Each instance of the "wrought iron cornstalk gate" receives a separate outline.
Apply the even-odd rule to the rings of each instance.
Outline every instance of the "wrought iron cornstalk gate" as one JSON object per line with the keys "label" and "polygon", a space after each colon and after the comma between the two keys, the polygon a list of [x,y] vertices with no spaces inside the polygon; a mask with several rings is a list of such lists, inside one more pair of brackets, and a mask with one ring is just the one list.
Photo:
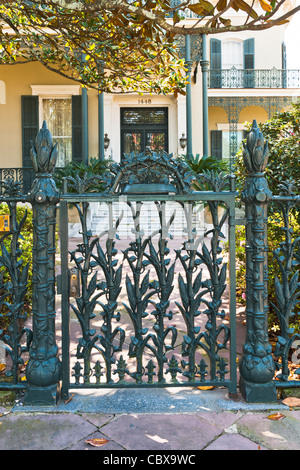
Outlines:
{"label": "wrought iron cornstalk gate", "polygon": [[[62,195],[57,191],[52,175],[56,158],[56,148],[45,123],[31,149],[36,178],[28,195],[20,196],[17,184],[10,180],[2,183],[1,201],[7,205],[10,215],[10,230],[0,240],[1,252],[0,265],[10,275],[2,282],[0,302],[9,324],[0,336],[11,359],[11,370],[6,371],[7,380],[0,382],[0,388],[25,389],[24,404],[54,404],[61,384],[61,397],[66,400],[70,389],[109,387],[225,386],[233,395],[237,390],[236,337],[235,229],[237,224],[246,224],[247,335],[240,367],[240,388],[247,401],[276,401],[275,368],[283,368],[277,384],[288,384],[288,353],[300,335],[293,335],[288,326],[288,319],[300,296],[298,279],[299,237],[295,237],[290,228],[288,214],[300,200],[293,194],[291,184],[284,187],[285,195],[273,197],[263,173],[267,162],[267,148],[262,135],[254,122],[244,150],[244,159],[248,175],[242,196],[246,211],[244,220],[235,219],[236,194],[233,176],[207,173],[202,177],[203,191],[191,191],[191,176],[184,164],[167,154],[157,155],[149,152],[136,156],[129,156],[120,163],[113,165],[105,176],[106,188],[102,193],[88,192],[89,186],[101,177],[66,178]],[[281,269],[282,279],[276,278],[277,311],[281,323],[281,334],[274,352],[268,340],[268,319],[267,206],[272,201],[280,205],[283,214],[285,241],[274,255]],[[30,203],[33,209],[33,273],[32,328],[20,326],[20,320],[27,316],[24,306],[29,266],[21,260],[21,233],[26,217],[18,221],[16,210],[18,203]],[[55,227],[58,201],[60,212],[62,350],[59,355],[55,332]],[[107,207],[107,225],[98,236],[93,236],[88,225],[88,207],[97,200]],[[81,224],[82,238],[71,250],[68,243],[68,208],[71,204],[76,206]],[[199,234],[193,223],[193,213],[201,204],[211,212],[211,223]],[[157,226],[147,234],[143,231],[141,215],[147,206],[155,207]],[[129,240],[117,236],[123,220],[121,206],[131,212],[132,225]],[[183,240],[177,240],[170,235],[176,220],[174,209],[182,211],[185,219]],[[74,299],[70,288],[70,268],[75,269],[79,281]],[[223,252],[226,226],[228,230],[229,255],[227,260]],[[27,355],[28,359],[25,374],[26,380],[21,380],[20,369]],[[229,298],[228,311],[222,307],[228,293]]]}
{"label": "wrought iron cornstalk gate", "polygon": [[[229,262],[230,282],[230,325],[223,323],[225,312],[222,308],[222,295],[226,287],[227,264],[222,258],[223,225],[227,219],[234,220],[235,206],[235,192],[221,191],[228,181],[227,177],[216,178],[212,175],[206,175],[206,184],[213,186],[215,191],[191,192],[187,170],[182,164],[176,164],[169,155],[146,154],[130,157],[117,166],[106,192],[102,194],[62,194],[60,204],[61,215],[60,219],[62,240],[68,241],[67,204],[74,203],[78,210],[82,227],[82,241],[70,255],[79,273],[81,284],[81,294],[71,306],[80,324],[81,330],[77,346],[76,361],[72,368],[74,380],[70,383],[69,356],[69,309],[67,243],[62,244],[62,315],[63,319],[62,394],[66,398],[69,388],[92,387],[211,385],[227,386],[232,393],[236,393],[235,314],[235,268],[234,264],[235,228],[233,223],[229,223],[229,236],[232,253]],[[95,200],[108,204],[108,226],[99,237],[92,237],[86,222],[88,205]],[[118,231],[122,215],[113,222],[113,211],[122,203],[130,207],[133,221],[132,238],[122,250],[123,260],[118,257]],[[170,201],[183,209],[186,218],[185,241],[174,249],[169,249],[170,235],[175,213],[167,217],[167,205]],[[192,225],[193,208],[200,202],[205,202],[210,207],[213,217],[211,229],[199,237]],[[144,205],[152,202],[156,205],[159,227],[147,237],[141,225],[141,214]],[[97,304],[101,306],[99,314],[104,320],[99,332],[91,326]],[[221,200],[225,207],[222,218],[218,218],[218,208]],[[230,354],[226,360],[221,352],[230,343]],[[177,282],[179,287],[177,301],[171,302]],[[200,326],[196,319],[200,316],[205,316],[205,323]],[[127,332],[122,324],[122,317],[128,317]],[[175,327],[180,321],[179,317],[184,320],[181,328]],[[78,181],[71,179],[73,186],[78,186]],[[117,300],[126,294],[122,304]],[[97,352],[95,360],[91,359],[93,352]],[[228,370],[229,363],[235,365]],[[209,276],[204,275],[205,268]],[[172,313],[175,306],[177,313]]]}

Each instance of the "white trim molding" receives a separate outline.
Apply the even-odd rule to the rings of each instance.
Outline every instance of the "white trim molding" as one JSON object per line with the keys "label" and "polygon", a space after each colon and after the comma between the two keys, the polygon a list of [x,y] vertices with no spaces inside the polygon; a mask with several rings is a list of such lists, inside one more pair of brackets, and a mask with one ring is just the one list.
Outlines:
{"label": "white trim molding", "polygon": [[[219,130],[226,131],[230,131],[230,124],[228,123],[217,123],[217,129]],[[246,129],[246,127],[245,125],[240,123],[236,125],[237,129],[237,131],[242,131]]]}
{"label": "white trim molding", "polygon": [[300,97],[300,88],[294,88],[272,89],[273,88],[265,89],[259,89],[251,88],[253,89],[245,88],[247,89],[237,88],[233,89],[208,89],[208,97],[253,97],[277,97],[284,96],[291,97]]}
{"label": "white trim molding", "polygon": [[79,95],[80,93],[80,89],[81,89],[80,85],[30,85],[32,91],[32,95],[41,95],[54,96],[52,97],[64,95],[65,96]]}
{"label": "white trim molding", "polygon": [[0,104],[6,104],[6,86],[4,81],[0,80]]}

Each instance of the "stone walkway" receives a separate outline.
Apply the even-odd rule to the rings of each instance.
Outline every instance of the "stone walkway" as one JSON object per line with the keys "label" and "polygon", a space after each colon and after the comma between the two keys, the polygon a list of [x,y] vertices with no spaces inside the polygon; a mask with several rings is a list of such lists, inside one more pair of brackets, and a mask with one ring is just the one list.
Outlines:
{"label": "stone walkway", "polygon": [[[1,415],[0,450],[99,450],[108,452],[117,451],[184,451],[219,450],[300,450],[300,411],[283,411],[284,418],[279,421],[273,421],[268,418],[270,411],[260,412],[212,412],[205,411],[197,413],[173,414],[125,414],[34,412],[11,413]],[[88,439],[105,439],[105,443],[100,447],[95,447],[88,443]]]}
{"label": "stone walkway", "polygon": [[[103,459],[124,457],[130,455],[139,461],[144,458],[143,464],[152,464],[148,459],[154,458],[153,453],[161,456],[175,454],[180,455],[187,451],[192,463],[193,455],[198,459],[198,450],[300,450],[300,411],[290,409],[279,401],[274,404],[245,404],[241,397],[229,398],[226,389],[216,389],[209,391],[201,391],[192,387],[187,389],[163,389],[103,390],[71,392],[71,399],[68,403],[60,402],[56,407],[36,407],[22,406],[22,400],[9,409],[0,408],[0,450],[101,450]],[[87,441],[92,439],[105,439],[100,447],[95,447]]]}
{"label": "stone walkway", "polygon": [[[202,450],[300,450],[300,411],[284,406],[280,400],[273,404],[246,404],[241,396],[229,397],[227,389],[200,390],[195,387],[170,387],[172,388],[92,389],[70,390],[70,402],[59,401],[54,407],[31,407],[22,405],[22,397],[12,407],[0,408],[0,450],[100,450],[104,460],[96,460],[100,464],[128,464],[132,467],[138,463],[149,464],[173,463],[171,459],[154,462],[154,458],[161,459],[165,456],[181,455],[186,451],[190,457],[186,464],[200,463],[197,451]],[[237,309],[237,358],[241,353],[245,335],[244,314],[243,309]],[[58,299],[56,324],[57,328],[57,344],[61,348],[60,324],[61,320],[60,303]],[[75,350],[77,342],[71,316],[71,351]],[[87,442],[92,439],[102,439],[102,445],[96,447]],[[228,310],[228,296],[224,297],[224,305]],[[122,460],[129,455],[134,459],[130,461]]]}

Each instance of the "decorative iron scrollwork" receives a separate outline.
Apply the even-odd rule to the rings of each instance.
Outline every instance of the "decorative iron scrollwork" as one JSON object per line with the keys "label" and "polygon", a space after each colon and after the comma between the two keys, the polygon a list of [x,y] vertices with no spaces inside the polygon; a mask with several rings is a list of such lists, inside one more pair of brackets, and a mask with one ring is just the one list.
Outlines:
{"label": "decorative iron scrollwork", "polygon": [[[221,230],[228,215],[228,211],[226,208],[220,220],[218,216],[218,208],[221,202],[209,201],[208,205],[212,215],[213,228],[207,231],[202,238],[197,238],[195,230],[191,229],[191,212],[192,206],[185,208],[186,218],[188,222],[188,242],[184,244],[185,255],[182,250],[177,250],[176,253],[184,269],[185,279],[179,273],[179,287],[182,304],[176,303],[184,318],[188,330],[182,345],[182,357],[188,357],[188,363],[183,359],[182,364],[185,369],[188,365],[188,370],[183,373],[191,382],[195,382],[195,375],[200,374],[202,381],[206,374],[203,359],[197,368],[195,361],[195,355],[197,347],[202,348],[210,359],[210,374],[211,380],[216,380],[216,365],[221,360],[218,351],[226,347],[230,331],[227,325],[222,324],[217,327],[217,318],[225,318],[225,311],[220,309],[222,302],[222,296],[226,287],[226,273],[227,263],[223,264],[220,255],[222,251],[220,244],[220,238],[225,238]],[[200,183],[214,191],[220,191],[228,182],[224,175],[219,175],[214,172],[207,172],[202,177]],[[202,332],[199,327],[195,325],[195,318],[201,314],[207,315],[206,331]],[[209,278],[204,281],[202,265],[208,270]],[[205,238],[211,233],[210,251],[206,245]],[[223,332],[224,337],[222,342],[217,340]],[[201,303],[207,307],[203,312],[200,308]],[[203,240],[201,253],[199,246]],[[197,276],[193,275],[198,271]]]}
{"label": "decorative iron scrollwork", "polygon": [[[20,243],[22,236],[21,232],[27,217],[27,210],[19,223],[17,217],[17,200],[21,195],[20,190],[21,184],[10,179],[1,182],[4,198],[16,198],[16,201],[8,200],[6,203],[8,207],[10,215],[10,231],[1,236],[0,241],[1,254],[0,257],[0,267],[4,269],[8,275],[8,279],[4,282],[1,275],[1,284],[0,307],[7,311],[4,315],[8,321],[8,328],[4,331],[0,330],[0,338],[5,344],[6,352],[10,355],[12,362],[12,368],[6,372],[6,377],[12,377],[15,384],[19,382],[19,374],[20,366],[24,364],[23,354],[28,352],[33,338],[31,329],[21,325],[27,319],[27,314],[24,310],[24,301],[28,286],[28,279],[29,263],[26,263],[21,259],[22,251]],[[25,345],[22,346],[22,340],[25,336]],[[0,314],[3,319],[4,314]]]}
{"label": "decorative iron scrollwork", "polygon": [[[149,253],[145,252],[144,255],[146,259],[143,263],[144,267],[149,264],[153,266],[158,280],[150,282],[149,286],[154,289],[158,299],[158,301],[149,298],[149,303],[153,305],[154,309],[151,313],[155,318],[153,329],[155,333],[148,337],[152,339],[153,346],[148,344],[149,349],[154,353],[158,363],[158,382],[165,382],[164,373],[164,365],[167,361],[166,352],[173,349],[177,336],[177,331],[175,327],[171,326],[165,327],[164,322],[165,317],[170,321],[174,314],[169,310],[170,302],[170,296],[174,288],[173,284],[174,278],[175,261],[170,265],[171,259],[167,257],[170,252],[167,243],[168,231],[176,215],[173,213],[169,221],[166,221],[165,208],[165,202],[155,202],[159,214],[160,224],[158,246],[158,251],[155,250],[151,236],[148,243]],[[170,344],[166,344],[166,339],[170,333],[171,339]]]}
{"label": "decorative iron scrollwork", "polygon": [[[290,327],[290,319],[295,316],[295,307],[299,304],[300,298],[299,266],[300,262],[300,238],[299,234],[295,234],[293,229],[290,224],[290,215],[299,203],[299,198],[295,194],[294,181],[286,181],[279,185],[280,194],[275,200],[277,206],[282,216],[283,222],[282,230],[284,234],[284,241],[280,243],[280,246],[272,253],[279,269],[281,279],[275,275],[274,287],[275,285],[276,305],[272,302],[271,304],[277,316],[280,327],[280,334],[277,338],[276,348],[274,353],[276,360],[276,369],[282,372],[275,377],[282,381],[287,381],[290,374],[288,361],[290,352],[294,342],[300,341],[300,334],[294,332],[294,329]],[[300,367],[293,373],[300,375]],[[278,360],[281,359],[281,364]]]}
{"label": "decorative iron scrollwork", "polygon": [[[117,230],[119,220],[114,228],[110,227],[106,243],[106,252],[103,251],[98,237],[91,240],[91,233],[87,228],[87,217],[88,203],[84,202],[81,209],[77,203],[76,205],[82,225],[83,243],[78,245],[76,250],[70,253],[71,257],[80,273],[82,289],[81,296],[76,299],[76,305],[70,304],[77,317],[81,327],[83,337],[79,339],[76,357],[84,359],[84,379],[85,383],[89,383],[91,374],[90,359],[92,350],[95,349],[101,353],[105,361],[106,367],[106,376],[108,383],[112,381],[112,375],[111,366],[115,361],[114,353],[122,349],[125,336],[124,330],[118,327],[112,328],[112,319],[120,320],[120,314],[116,313],[117,307],[117,300],[121,289],[122,265],[116,269],[117,261],[114,259],[117,253],[113,239],[112,232]],[[101,328],[102,334],[95,334],[96,332],[91,326],[90,322],[95,316],[94,312],[96,305],[100,305],[102,309],[103,324]],[[97,270],[89,280],[89,277],[92,271],[96,266],[100,267],[105,277],[105,281],[97,282]],[[117,334],[119,338],[118,346],[113,344]],[[103,296],[106,298],[106,303],[100,302],[98,299]],[[95,371],[95,375],[98,381],[100,377],[99,372]],[[96,253],[92,253],[94,248],[96,248]],[[78,379],[78,372],[76,376]]]}
{"label": "decorative iron scrollwork", "polygon": [[[81,220],[83,242],[70,255],[81,275],[82,292],[72,307],[80,323],[82,334],[78,342],[76,357],[78,361],[73,368],[76,385],[82,380],[89,385],[93,376],[95,385],[113,384],[113,377],[117,376],[117,383],[125,384],[133,381],[137,384],[200,383],[224,383],[228,364],[220,352],[227,347],[230,334],[230,326],[223,323],[225,312],[221,307],[223,294],[226,288],[227,263],[223,263],[221,242],[224,237],[222,230],[229,213],[226,204],[212,199],[206,203],[212,214],[212,228],[207,229],[203,237],[198,237],[192,221],[194,204],[189,202],[191,175],[181,163],[173,165],[172,157],[166,154],[158,156],[147,152],[139,156],[129,156],[127,160],[113,166],[108,176],[108,189],[102,195],[108,207],[109,228],[101,233],[99,237],[93,238],[87,226],[88,202],[86,196],[81,204],[75,203]],[[173,196],[153,201],[157,211],[158,228],[146,236],[141,224],[141,214],[146,204],[135,197],[135,202],[128,197],[122,199],[131,210],[133,239],[121,251],[124,260],[120,262],[117,248],[119,240],[117,233],[122,215],[113,223],[113,195],[124,194],[124,189],[129,186],[128,195],[136,194],[134,184],[164,185],[179,195],[186,194],[187,202],[179,202],[177,207],[185,212],[187,240],[181,249],[170,250],[171,230],[175,220],[175,210],[167,216],[167,205]],[[202,179],[206,188],[215,193],[221,193],[228,183],[227,176],[207,172]],[[172,297],[177,281],[180,300],[174,302],[178,308],[177,317],[182,316],[187,329],[178,345],[179,331],[175,324],[176,318],[171,306]],[[100,335],[92,326],[92,320],[96,314],[96,306],[100,306],[103,322]],[[132,332],[129,339],[122,328],[113,326],[115,321],[120,322],[123,316],[129,316],[129,328]],[[92,370],[91,364],[92,350],[102,355]],[[201,329],[196,320],[199,315],[206,318],[205,328]],[[106,280],[96,280],[99,269]],[[223,203],[223,212],[221,216],[217,213]],[[106,303],[99,300],[106,297]],[[176,264],[180,270],[176,274]],[[76,185],[81,188],[83,183]],[[126,299],[121,299],[126,293]]]}
{"label": "decorative iron scrollwork", "polygon": [[174,158],[172,154],[168,154],[165,152],[157,153],[147,148],[143,153],[139,154],[132,153],[128,155],[124,155],[124,157],[120,163],[114,163],[110,168],[110,172],[103,176],[107,184],[106,194],[116,194],[132,192],[145,193],[151,192],[158,193],[164,192],[182,194],[191,192],[191,182],[194,177],[188,168],[186,164]]}

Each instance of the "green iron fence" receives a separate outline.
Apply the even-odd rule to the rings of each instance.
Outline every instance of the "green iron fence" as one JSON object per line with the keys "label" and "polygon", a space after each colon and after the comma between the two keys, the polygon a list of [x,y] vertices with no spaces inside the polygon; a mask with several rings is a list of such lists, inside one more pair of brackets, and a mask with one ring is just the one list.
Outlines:
{"label": "green iron fence", "polygon": [[[276,387],[298,386],[299,380],[289,381],[289,363],[291,351],[297,352],[299,336],[290,329],[289,321],[299,303],[300,285],[298,280],[300,256],[298,235],[291,231],[289,215],[300,203],[290,183],[282,186],[282,195],[272,196],[264,172],[267,162],[267,145],[254,120],[244,151],[246,182],[241,197],[245,207],[245,219],[236,219],[235,208],[238,195],[234,189],[234,177],[209,173],[202,176],[203,191],[191,191],[191,177],[186,167],[168,155],[143,154],[126,158],[119,164],[115,164],[105,176],[106,190],[100,194],[87,192],[96,177],[66,178],[62,195],[57,191],[52,175],[55,166],[56,150],[50,133],[44,124],[31,151],[36,177],[28,194],[22,196],[19,184],[11,179],[2,182],[1,202],[7,205],[10,216],[10,230],[0,238],[0,270],[9,274],[1,283],[0,310],[8,321],[0,337],[11,361],[2,377],[0,389],[25,390],[24,404],[55,404],[62,385],[61,398],[66,399],[71,389],[109,387],[224,386],[232,393],[237,392],[236,341],[235,226],[246,224],[246,337],[239,366],[241,391],[246,401],[276,402]],[[268,275],[267,210],[273,203],[279,207],[283,215],[285,240],[274,254],[274,262],[278,263],[281,275],[275,279],[276,304],[281,330],[274,351],[268,339]],[[33,210],[33,276],[32,326],[25,322],[24,299],[28,283],[28,265],[22,261],[22,229],[27,214],[19,221],[16,212],[18,203],[31,205]],[[60,218],[62,345],[59,352],[56,332],[59,323],[55,306],[56,283],[55,236],[56,212],[59,203]],[[89,205],[97,200],[107,207],[107,225],[98,236],[92,236],[88,222]],[[70,248],[68,238],[68,207],[75,205],[81,223],[82,239]],[[210,224],[200,235],[193,224],[193,213],[202,204],[211,214]],[[145,207],[151,205],[156,209],[156,228],[147,234],[142,230],[141,215]],[[174,208],[184,214],[184,239],[169,236],[176,221]],[[131,212],[130,238],[119,237],[122,221],[121,205]],[[229,259],[224,258],[223,248],[224,228],[228,227]],[[229,308],[225,310],[225,292],[229,292]]]}
{"label": "green iron fence", "polygon": [[[281,230],[283,234],[283,240],[273,253],[273,261],[278,271],[274,282],[275,296],[276,302],[271,304],[277,316],[280,328],[280,333],[277,337],[277,341],[274,353],[275,364],[277,369],[276,382],[277,388],[294,387],[299,385],[298,378],[300,374],[299,359],[300,333],[291,325],[291,322],[299,321],[300,293],[299,271],[300,259],[300,234],[293,229],[293,217],[299,217],[300,205],[300,196],[295,194],[295,187],[293,181],[285,181],[280,186],[280,195],[272,197],[271,206],[282,216]],[[291,369],[292,364],[293,372]]]}

